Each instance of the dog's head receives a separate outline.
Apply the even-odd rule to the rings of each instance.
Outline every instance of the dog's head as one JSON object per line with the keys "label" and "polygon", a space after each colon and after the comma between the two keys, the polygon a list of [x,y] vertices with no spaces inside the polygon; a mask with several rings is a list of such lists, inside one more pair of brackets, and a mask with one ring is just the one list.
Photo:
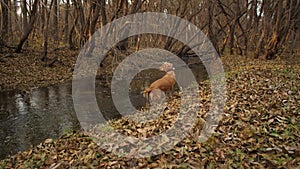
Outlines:
{"label": "dog's head", "polygon": [[172,71],[176,69],[174,68],[172,63],[166,62],[165,62],[161,65],[160,70],[163,71],[167,72]]}

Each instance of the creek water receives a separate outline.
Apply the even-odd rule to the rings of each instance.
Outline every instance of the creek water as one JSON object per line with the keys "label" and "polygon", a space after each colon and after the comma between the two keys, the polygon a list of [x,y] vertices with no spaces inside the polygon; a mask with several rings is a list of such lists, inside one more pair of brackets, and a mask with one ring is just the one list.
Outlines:
{"label": "creek water", "polygon": [[[8,91],[0,92],[0,159],[4,158],[8,155],[12,155],[20,151],[28,150],[32,146],[37,145],[48,138],[57,138],[62,135],[71,131],[81,130],[80,124],[78,120],[74,109],[72,95],[72,83],[70,82],[41,88],[33,89],[28,92]],[[157,71],[149,71],[134,78],[131,82],[130,91],[130,99],[134,107],[139,108],[145,105],[145,100],[140,93],[145,87],[150,85],[154,80],[163,75]],[[95,91],[98,105],[105,119],[107,120],[120,117],[111,99],[110,88],[103,86],[103,80],[96,80],[96,89]],[[195,64],[191,69],[197,81],[202,81],[208,78],[204,66],[200,64]],[[184,75],[176,75],[177,76],[184,78]]]}

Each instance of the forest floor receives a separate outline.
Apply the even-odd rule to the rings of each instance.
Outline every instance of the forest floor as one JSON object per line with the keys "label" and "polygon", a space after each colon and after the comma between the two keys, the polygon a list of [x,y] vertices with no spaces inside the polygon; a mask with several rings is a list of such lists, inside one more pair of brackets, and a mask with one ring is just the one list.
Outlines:
{"label": "forest floor", "polygon": [[[209,114],[210,100],[211,96],[209,80],[199,84],[200,105],[195,122],[188,135],[171,149],[155,156],[133,159],[107,152],[95,143],[93,139],[84,133],[72,133],[62,136],[59,140],[48,139],[39,145],[0,161],[0,168],[265,168],[296,168],[300,166],[300,78],[300,66],[299,57],[288,59],[268,61],[257,60],[234,57],[223,57],[224,64],[227,71],[226,76],[227,98],[222,118],[217,127],[214,134],[205,142],[201,142],[198,137]],[[61,62],[57,62],[51,67],[45,66],[39,60],[37,56],[22,54],[11,56],[0,57],[0,76],[1,80],[0,85],[1,89],[23,89],[57,83],[70,79],[72,75],[72,68],[75,62],[76,54],[72,55],[62,53],[55,56],[60,58]],[[124,118],[109,122],[112,127],[125,135],[141,138],[158,135],[170,128],[177,118],[181,100],[172,98],[164,112],[156,119],[143,123],[135,123]],[[125,150],[131,143],[125,142],[118,147],[113,147],[114,150]],[[157,147],[147,147],[147,151],[153,151],[164,143],[158,143]],[[165,138],[166,143],[174,138]],[[139,150],[132,150],[132,154]],[[108,134],[107,137],[115,137]]]}
{"label": "forest floor", "polygon": [[72,75],[72,70],[75,64],[78,53],[78,51],[62,50],[55,51],[48,54],[48,61],[46,62],[41,61],[42,52],[37,52],[33,50],[25,50],[20,53],[11,53],[8,51],[4,54],[0,54],[0,90],[12,90],[14,89],[24,91],[29,90],[33,88],[52,85],[53,84],[61,83],[71,79]]}

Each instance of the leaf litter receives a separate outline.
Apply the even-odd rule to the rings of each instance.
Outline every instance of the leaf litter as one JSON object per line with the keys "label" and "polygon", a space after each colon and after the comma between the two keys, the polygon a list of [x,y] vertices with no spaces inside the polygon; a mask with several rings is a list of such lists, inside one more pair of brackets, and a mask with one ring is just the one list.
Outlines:
{"label": "leaf litter", "polygon": [[[287,65],[280,62],[273,63],[256,61],[239,66],[228,65],[230,72],[226,73],[227,83],[227,96],[226,105],[221,119],[214,134],[204,143],[200,142],[199,137],[207,118],[211,101],[211,93],[209,80],[199,84],[200,107],[196,107],[197,117],[188,135],[171,149],[155,156],[140,158],[129,158],[114,154],[102,149],[84,132],[67,134],[56,140],[47,140],[43,143],[28,150],[6,158],[0,162],[0,168],[296,168],[300,166],[300,85],[300,72],[299,65]],[[144,114],[143,110],[135,114],[145,115],[142,123],[133,122],[134,117],[117,119],[109,122],[110,128],[98,126],[94,129],[104,130],[108,133],[113,130],[128,136],[139,138],[146,138],[159,135],[174,125],[180,108],[180,92],[168,102],[164,111],[153,119]],[[119,147],[111,145],[111,149],[121,149],[135,142],[130,140]],[[157,148],[175,138],[167,137],[157,144]],[[149,151],[155,151],[156,147],[145,147]],[[109,139],[109,135],[105,135],[104,139]]]}

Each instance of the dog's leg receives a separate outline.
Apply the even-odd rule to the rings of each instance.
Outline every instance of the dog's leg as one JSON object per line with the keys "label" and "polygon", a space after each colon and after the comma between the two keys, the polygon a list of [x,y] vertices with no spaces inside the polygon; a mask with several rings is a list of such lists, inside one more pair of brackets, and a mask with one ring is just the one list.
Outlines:
{"label": "dog's leg", "polygon": [[150,92],[150,96],[151,106],[160,104],[161,102],[162,104],[163,99],[162,97],[163,91],[162,91],[159,89],[155,89]]}
{"label": "dog's leg", "polygon": [[146,102],[146,104],[145,108],[148,108],[146,109],[150,108],[150,104],[147,100]]}
{"label": "dog's leg", "polygon": [[148,92],[145,94],[146,102],[146,108],[149,108],[150,106],[150,99],[149,101],[150,97],[149,99],[150,92]]}

